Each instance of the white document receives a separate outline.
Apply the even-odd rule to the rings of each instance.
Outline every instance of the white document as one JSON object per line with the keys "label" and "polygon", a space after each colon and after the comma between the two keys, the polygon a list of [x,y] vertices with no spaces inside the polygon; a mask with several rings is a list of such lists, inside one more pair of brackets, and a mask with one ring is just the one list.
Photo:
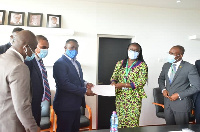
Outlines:
{"label": "white document", "polygon": [[171,132],[194,132],[194,131],[188,128],[184,128],[184,129],[181,130],[183,131],[168,131]]}
{"label": "white document", "polygon": [[105,96],[115,96],[115,86],[109,85],[96,85],[90,89],[94,92],[92,93],[94,93],[98,95]]}

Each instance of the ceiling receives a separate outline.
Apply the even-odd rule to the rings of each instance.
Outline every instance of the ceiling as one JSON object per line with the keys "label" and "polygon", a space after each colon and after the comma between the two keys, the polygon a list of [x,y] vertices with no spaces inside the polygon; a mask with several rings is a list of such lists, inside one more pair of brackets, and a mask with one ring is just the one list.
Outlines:
{"label": "ceiling", "polygon": [[129,4],[143,6],[155,7],[164,8],[172,8],[187,9],[200,10],[200,0],[181,0],[181,2],[179,3],[177,3],[177,0],[84,0],[86,1],[102,3],[106,3],[123,4]]}

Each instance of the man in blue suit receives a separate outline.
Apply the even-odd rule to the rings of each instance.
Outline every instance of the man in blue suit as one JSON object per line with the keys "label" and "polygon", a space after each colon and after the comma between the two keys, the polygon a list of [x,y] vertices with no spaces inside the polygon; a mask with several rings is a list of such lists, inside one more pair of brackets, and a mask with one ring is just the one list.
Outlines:
{"label": "man in blue suit", "polygon": [[80,127],[80,108],[82,105],[85,109],[85,99],[84,95],[93,95],[92,90],[91,92],[91,88],[94,85],[83,80],[83,75],[80,63],[76,60],[76,56],[78,53],[78,46],[79,46],[77,41],[73,39],[70,39],[66,41],[65,47],[65,51],[64,55],[54,63],[53,70],[53,76],[55,80],[56,84],[56,92],[53,104],[55,112],[56,112],[57,116],[57,132],[78,132]]}
{"label": "man in blue suit", "polygon": [[[195,110],[195,114],[196,124],[200,124],[200,92],[199,92],[195,94],[194,93],[193,98]],[[196,60],[195,65],[200,76],[200,60]]]}
{"label": "man in blue suit", "polygon": [[26,61],[25,64],[29,67],[31,79],[32,100],[32,104],[31,102],[32,108],[32,112],[38,126],[40,126],[41,116],[41,102],[46,100],[49,101],[50,99],[51,98],[47,96],[46,97],[46,92],[49,93],[49,96],[50,96],[49,89],[45,88],[47,87],[49,88],[48,84],[45,83],[49,83],[48,82],[47,78],[43,78],[43,73],[47,74],[46,71],[46,70],[42,61],[42,58],[44,58],[47,56],[48,52],[49,44],[47,38],[41,35],[37,35],[36,37],[38,42],[37,48],[35,50],[35,57],[34,59],[30,61]]}
{"label": "man in blue suit", "polygon": [[10,37],[10,42],[6,44],[0,46],[0,54],[2,54],[6,52],[12,45],[13,41],[13,39],[16,35],[17,33],[23,30],[24,30],[24,29],[17,27],[18,28],[14,28],[12,32],[12,35]]}

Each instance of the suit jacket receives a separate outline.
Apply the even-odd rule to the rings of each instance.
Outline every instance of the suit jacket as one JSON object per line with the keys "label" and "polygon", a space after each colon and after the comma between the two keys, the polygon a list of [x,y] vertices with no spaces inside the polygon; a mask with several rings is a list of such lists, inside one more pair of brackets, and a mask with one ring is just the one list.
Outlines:
{"label": "suit jacket", "polygon": [[2,54],[6,52],[11,46],[11,43],[10,42],[4,45],[1,45],[0,48],[0,54]]}
{"label": "suit jacket", "polygon": [[31,106],[30,79],[30,73],[28,68],[22,61],[17,53],[10,49],[4,54],[0,55],[0,81],[1,79],[0,88],[0,131],[3,132],[36,132],[37,130],[37,125],[32,115]]}
{"label": "suit jacket", "polygon": [[181,112],[190,112],[190,111],[192,107],[192,103],[190,97],[190,96],[199,91],[200,91],[200,79],[197,71],[195,66],[187,62],[183,61],[182,61],[179,66],[176,72],[173,80],[171,84],[170,85],[168,74],[169,68],[170,70],[171,63],[165,63],[163,67],[158,80],[159,86],[161,89],[161,90],[165,89],[168,90],[170,96],[175,93],[178,93],[181,99],[182,100],[178,99],[175,101],[171,101],[167,98],[164,98],[164,102],[165,108],[172,107],[170,108],[174,111]]}
{"label": "suit jacket", "polygon": [[32,104],[32,109],[33,115],[36,121],[38,126],[40,126],[41,116],[41,104],[44,92],[43,81],[41,72],[39,67],[35,58],[33,60],[29,61],[25,61],[25,64],[29,67],[31,80],[31,85],[32,97],[32,101],[31,106]]}
{"label": "suit jacket", "polygon": [[200,76],[200,60],[196,60],[195,65]]}
{"label": "suit jacket", "polygon": [[[197,60],[195,63],[195,65],[197,69],[199,75],[200,77],[200,60]],[[192,97],[194,104],[196,101],[197,97],[200,93],[200,92],[196,93],[192,96]],[[194,107],[200,107],[200,105],[197,106],[197,105]]]}
{"label": "suit jacket", "polygon": [[54,63],[53,70],[53,76],[55,80],[56,84],[56,92],[53,104],[55,110],[64,111],[71,111],[80,109],[81,105],[84,107],[85,107],[85,99],[84,95],[86,92],[86,88],[84,87],[84,83],[82,70],[80,65],[78,61],[75,62],[78,64],[80,76],[80,78],[77,71],[75,67],[69,59],[64,55]]}

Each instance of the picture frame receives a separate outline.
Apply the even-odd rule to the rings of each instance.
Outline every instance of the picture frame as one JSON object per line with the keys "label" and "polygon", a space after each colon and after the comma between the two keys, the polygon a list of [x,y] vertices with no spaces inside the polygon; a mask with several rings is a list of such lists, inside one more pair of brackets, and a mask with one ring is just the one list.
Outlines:
{"label": "picture frame", "polygon": [[61,28],[61,15],[59,15],[47,14],[47,27],[52,28]]}
{"label": "picture frame", "polygon": [[19,26],[24,26],[24,20],[25,12],[21,12],[9,11],[8,21],[8,25]]}
{"label": "picture frame", "polygon": [[5,12],[7,11],[3,10],[0,10],[0,25],[4,25],[5,17]]}
{"label": "picture frame", "polygon": [[42,27],[43,14],[41,13],[34,13],[28,12],[27,26],[34,27]]}

